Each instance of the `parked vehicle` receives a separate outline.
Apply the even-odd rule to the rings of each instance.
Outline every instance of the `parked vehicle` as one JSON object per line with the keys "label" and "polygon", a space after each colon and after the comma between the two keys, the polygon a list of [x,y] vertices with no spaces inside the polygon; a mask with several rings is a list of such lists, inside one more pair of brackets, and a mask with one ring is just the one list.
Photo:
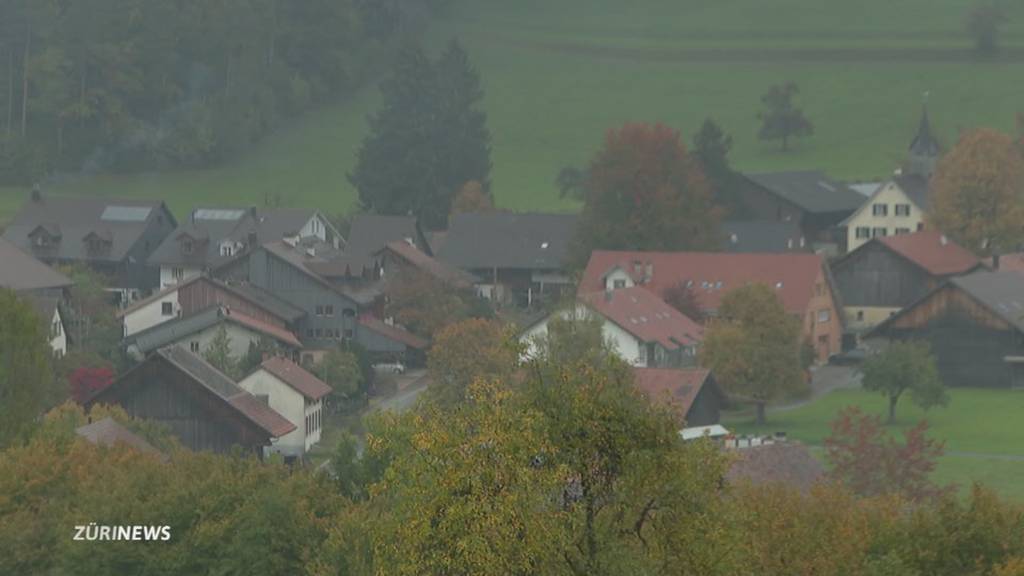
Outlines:
{"label": "parked vehicle", "polygon": [[384,362],[382,363],[378,363],[373,365],[374,370],[381,373],[404,374],[406,369],[403,363],[399,362]]}

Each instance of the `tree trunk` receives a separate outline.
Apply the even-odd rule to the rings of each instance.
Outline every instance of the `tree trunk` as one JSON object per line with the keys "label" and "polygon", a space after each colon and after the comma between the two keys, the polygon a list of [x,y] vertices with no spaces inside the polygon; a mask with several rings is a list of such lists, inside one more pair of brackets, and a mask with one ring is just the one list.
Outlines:
{"label": "tree trunk", "polygon": [[889,397],[888,424],[893,425],[895,422],[895,413],[896,407],[899,397],[898,395],[893,395]]}
{"label": "tree trunk", "polygon": [[766,402],[760,401],[756,403],[756,425],[762,425],[766,424]]}
{"label": "tree trunk", "polygon": [[31,45],[31,22],[27,26],[26,42],[23,57],[22,99],[21,120],[21,136],[25,137],[27,129],[27,121],[28,83],[28,67]]}
{"label": "tree trunk", "polygon": [[8,52],[8,93],[7,104],[6,127],[6,131],[9,136],[12,132],[13,128],[14,92],[14,49],[12,46]]}

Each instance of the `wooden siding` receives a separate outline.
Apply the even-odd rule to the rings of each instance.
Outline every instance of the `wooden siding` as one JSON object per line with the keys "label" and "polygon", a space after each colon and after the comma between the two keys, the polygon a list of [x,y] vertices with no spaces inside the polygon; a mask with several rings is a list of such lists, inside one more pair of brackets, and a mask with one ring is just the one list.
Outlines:
{"label": "wooden siding", "polygon": [[182,445],[192,450],[225,453],[237,445],[248,451],[258,451],[261,446],[269,444],[267,434],[235,412],[181,371],[162,360],[150,360],[138,369],[125,375],[109,396],[105,395],[100,401],[120,404],[131,416],[157,422],[166,426]]}
{"label": "wooden siding", "polygon": [[722,398],[715,382],[713,376],[709,376],[709,380],[707,381],[694,400],[685,418],[685,426],[690,427],[707,426],[719,423]]}
{"label": "wooden siding", "polygon": [[184,286],[178,290],[178,299],[183,316],[189,316],[206,309],[216,304],[226,305],[231,309],[281,328],[287,328],[285,321],[244,299],[203,278],[202,278]]}
{"label": "wooden siding", "polygon": [[844,306],[857,307],[892,307],[901,308],[911,304],[935,287],[938,280],[920,268],[876,242],[873,242],[856,251],[833,267],[833,274],[838,285]]}

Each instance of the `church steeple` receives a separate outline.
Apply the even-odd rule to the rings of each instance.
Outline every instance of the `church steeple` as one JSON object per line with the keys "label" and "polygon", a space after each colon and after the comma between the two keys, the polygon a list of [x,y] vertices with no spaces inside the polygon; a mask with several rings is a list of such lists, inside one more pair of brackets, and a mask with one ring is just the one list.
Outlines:
{"label": "church steeple", "polygon": [[909,146],[908,163],[906,172],[929,178],[933,172],[941,150],[939,143],[933,136],[931,131],[927,107],[927,101],[922,106],[922,112],[917,133]]}

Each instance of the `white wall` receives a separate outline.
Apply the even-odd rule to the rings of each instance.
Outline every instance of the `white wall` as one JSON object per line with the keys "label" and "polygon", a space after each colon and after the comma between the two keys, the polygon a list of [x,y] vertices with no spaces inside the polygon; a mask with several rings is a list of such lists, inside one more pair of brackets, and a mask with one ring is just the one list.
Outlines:
{"label": "white wall", "polygon": [[279,453],[286,456],[302,456],[310,445],[305,434],[305,398],[299,393],[273,375],[260,368],[241,381],[239,386],[254,395],[268,395],[268,405],[296,426],[295,430],[278,439],[265,449],[266,454]]}
{"label": "white wall", "polygon": [[[160,290],[164,289],[168,287],[188,280],[199,275],[201,270],[197,268],[184,267],[180,266],[160,266]],[[183,272],[183,276],[179,279],[174,278],[173,273],[173,268],[180,268]]]}
{"label": "white wall", "polygon": [[[648,366],[646,361],[641,362],[639,358],[641,343],[631,334],[612,322],[598,315],[603,320],[602,329],[603,338],[610,346],[614,352],[631,365],[641,367]],[[536,342],[538,338],[547,337],[548,321],[556,314],[568,319],[573,312],[568,311],[554,312],[552,315],[531,327],[520,336],[520,342],[527,346],[524,355],[527,359],[535,357],[538,351]],[[576,318],[584,318],[598,313],[579,303],[575,309]]]}
{"label": "white wall", "polygon": [[204,354],[222,326],[226,329],[230,342],[231,353],[236,359],[240,359],[248,352],[250,344],[258,342],[261,334],[238,325],[227,322],[221,322],[202,331],[193,334],[179,340],[175,343],[191,351],[191,343],[196,342],[199,346],[199,354]]}
{"label": "white wall", "polygon": [[[876,228],[886,228],[886,235],[891,236],[896,234],[896,228],[907,228],[912,232],[917,231],[918,225],[924,221],[925,214],[916,206],[895,182],[889,181],[882,186],[873,199],[868,199],[864,205],[847,221],[847,252],[852,251],[870,240],[871,238],[857,238],[856,234],[859,227]],[[906,216],[895,216],[895,204],[910,204],[910,213]],[[872,204],[885,204],[887,208],[887,216],[874,216]]]}
{"label": "white wall", "polygon": [[326,242],[327,236],[326,225],[318,213],[306,223],[299,233],[301,238],[317,237],[322,241]]}
{"label": "white wall", "polygon": [[[127,337],[151,327],[177,318],[181,308],[178,303],[178,293],[176,289],[138,309],[124,315],[122,320],[124,337]],[[163,303],[171,303],[172,315],[162,315]]]}
{"label": "white wall", "polygon": [[59,309],[55,309],[53,317],[50,321],[50,345],[54,353],[57,358],[63,357],[67,352],[67,338],[62,319]]}

